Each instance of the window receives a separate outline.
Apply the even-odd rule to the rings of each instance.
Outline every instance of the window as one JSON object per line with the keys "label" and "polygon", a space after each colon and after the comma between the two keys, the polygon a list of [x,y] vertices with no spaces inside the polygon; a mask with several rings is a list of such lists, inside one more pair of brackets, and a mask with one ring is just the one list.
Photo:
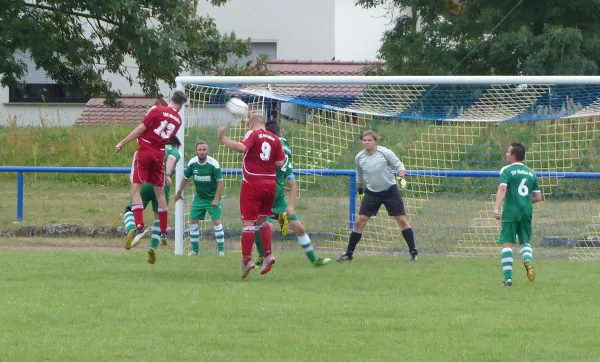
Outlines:
{"label": "window", "polygon": [[21,87],[15,88],[10,88],[9,93],[9,102],[24,102],[47,103],[86,103],[90,98],[90,96],[85,94],[82,89],[72,85],[60,84],[39,83],[35,84],[25,84]]}

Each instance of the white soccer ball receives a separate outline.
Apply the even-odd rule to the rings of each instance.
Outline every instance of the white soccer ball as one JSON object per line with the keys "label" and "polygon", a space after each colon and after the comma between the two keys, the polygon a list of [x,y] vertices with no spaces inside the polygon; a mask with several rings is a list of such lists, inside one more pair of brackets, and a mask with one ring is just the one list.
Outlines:
{"label": "white soccer ball", "polygon": [[238,98],[232,98],[227,101],[227,102],[225,106],[228,111],[234,115],[243,117],[247,115],[248,110],[248,106],[245,102]]}

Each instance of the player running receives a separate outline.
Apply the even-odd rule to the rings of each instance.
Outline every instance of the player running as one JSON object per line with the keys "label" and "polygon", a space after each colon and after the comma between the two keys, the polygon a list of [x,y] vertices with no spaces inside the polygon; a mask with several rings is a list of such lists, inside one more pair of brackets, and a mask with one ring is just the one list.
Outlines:
{"label": "player running", "polygon": [[[332,259],[326,258],[320,258],[316,256],[309,236],[305,233],[305,229],[294,210],[296,202],[297,190],[297,186],[291,163],[291,147],[285,138],[282,137],[279,122],[275,121],[268,121],[265,129],[278,136],[281,142],[285,156],[284,166],[276,168],[276,191],[274,203],[272,207],[275,217],[279,222],[282,227],[282,235],[287,235],[290,227],[293,230],[301,247],[312,264],[317,267],[328,264]],[[255,232],[255,242],[259,256],[255,264],[261,266],[264,260],[264,252],[261,242],[260,234],[257,229]],[[286,180],[290,188],[290,195],[289,204],[286,202],[284,189]]]}
{"label": "player running", "polygon": [[[494,215],[497,220],[501,220],[501,229],[498,244],[502,244],[501,257],[504,279],[503,286],[512,286],[513,245],[517,242],[517,236],[520,246],[520,251],[529,281],[533,282],[535,278],[535,272],[533,266],[533,254],[530,242],[532,231],[533,204],[542,200],[542,194],[535,173],[521,162],[525,159],[525,146],[520,143],[512,143],[505,155],[508,165],[500,169],[500,184],[497,192],[494,211]],[[499,211],[503,202],[502,213]]]}
{"label": "player running", "polygon": [[[137,244],[147,233],[151,231],[151,244],[153,248],[157,247],[160,241],[164,246],[168,246],[167,239],[160,239],[160,230],[158,216],[158,203],[153,185],[144,182],[140,191],[142,199],[142,203],[144,210],[150,202],[155,216],[152,226],[147,228],[141,233],[136,234],[133,212],[131,210],[132,202],[130,201],[123,215],[125,227],[128,236],[125,247],[128,250]],[[167,204],[169,203],[170,189],[172,182],[171,177],[180,158],[179,147],[182,145],[177,137],[173,137],[165,147],[165,156],[164,160],[165,176],[165,180],[164,191]]]}
{"label": "player running", "polygon": [[269,272],[276,260],[272,252],[272,228],[266,217],[274,217],[272,209],[276,191],[276,167],[284,166],[285,156],[281,143],[278,137],[265,129],[265,121],[263,117],[257,114],[252,114],[247,122],[250,128],[241,142],[232,141],[225,136],[225,127],[219,127],[218,134],[221,143],[234,150],[244,154],[242,163],[243,177],[240,195],[240,209],[243,226],[241,241],[243,259],[241,277],[245,278],[255,266],[252,260],[252,250],[254,245],[255,225],[258,227],[264,250],[264,261],[261,268],[260,274],[265,274]]}
{"label": "player running", "polygon": [[[143,202],[140,192],[144,183],[152,184],[158,201],[158,212],[161,239],[167,239],[168,211],[164,190],[165,177],[164,172],[164,161],[165,147],[168,142],[177,132],[182,124],[182,120],[179,111],[187,101],[185,93],[181,91],[175,91],[167,106],[153,106],[145,116],[143,122],[139,125],[124,139],[115,146],[115,151],[120,152],[123,147],[132,140],[137,140],[138,148],[133,157],[131,176],[131,188],[132,210],[136,228],[135,233],[140,234],[144,232]],[[148,262],[154,265],[156,257],[154,248],[150,247],[148,251]]]}
{"label": "player running", "polygon": [[200,251],[199,246],[199,230],[198,221],[204,220],[206,213],[208,212],[212,221],[219,256],[224,255],[224,231],[221,222],[222,208],[220,199],[224,185],[224,181],[219,163],[213,158],[208,155],[208,146],[206,142],[202,141],[196,143],[196,150],[197,156],[193,158],[189,161],[182,181],[176,194],[175,201],[183,199],[182,193],[191,177],[195,186],[195,197],[190,207],[189,226],[190,239],[192,250],[189,255],[198,255]]}

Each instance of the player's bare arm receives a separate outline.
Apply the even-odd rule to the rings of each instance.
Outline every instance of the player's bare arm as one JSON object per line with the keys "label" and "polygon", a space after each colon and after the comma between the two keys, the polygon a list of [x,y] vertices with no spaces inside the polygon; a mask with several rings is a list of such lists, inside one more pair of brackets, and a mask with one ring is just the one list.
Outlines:
{"label": "player's bare arm", "polygon": [[242,143],[240,142],[234,141],[225,136],[225,127],[221,126],[218,130],[218,136],[221,143],[237,152],[241,153],[245,153],[247,150],[246,146]]}
{"label": "player's bare arm", "polygon": [[169,156],[167,162],[166,173],[165,180],[167,184],[167,185],[171,186],[172,185],[172,181],[171,176],[175,167],[176,163],[176,161],[175,157],[171,156]]}
{"label": "player's bare arm", "polygon": [[118,153],[127,143],[140,137],[144,132],[147,128],[145,124],[143,123],[142,123],[136,127],[129,135],[115,146],[115,151]]}
{"label": "player's bare arm", "polygon": [[501,216],[500,208],[505,197],[507,188],[507,185],[503,184],[501,184],[498,188],[497,195],[496,193],[496,198],[494,212],[494,217],[498,220],[500,220]]}
{"label": "player's bare arm", "polygon": [[175,199],[175,201],[181,200],[183,199],[182,194],[183,191],[187,185],[188,179],[187,179],[184,177],[181,182],[178,190],[174,199]]}
{"label": "player's bare arm", "polygon": [[222,193],[222,191],[224,188],[224,180],[220,180],[219,182],[218,180],[217,190],[216,188],[215,196],[211,203],[211,204],[213,207],[217,207],[218,205],[218,203]]}
{"label": "player's bare arm", "polygon": [[538,190],[539,191],[533,191],[531,197],[532,204],[534,204],[541,201],[542,199],[542,192]]}

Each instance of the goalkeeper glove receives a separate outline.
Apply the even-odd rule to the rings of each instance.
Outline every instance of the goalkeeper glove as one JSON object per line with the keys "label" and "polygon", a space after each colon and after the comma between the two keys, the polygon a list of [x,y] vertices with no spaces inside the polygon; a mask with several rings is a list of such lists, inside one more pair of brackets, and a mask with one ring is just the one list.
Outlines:
{"label": "goalkeeper glove", "polygon": [[357,190],[358,198],[361,203],[362,201],[364,196],[363,192],[363,188],[358,188]]}
{"label": "goalkeeper glove", "polygon": [[402,190],[406,190],[407,186],[407,183],[403,176],[397,176],[396,178],[398,185]]}

